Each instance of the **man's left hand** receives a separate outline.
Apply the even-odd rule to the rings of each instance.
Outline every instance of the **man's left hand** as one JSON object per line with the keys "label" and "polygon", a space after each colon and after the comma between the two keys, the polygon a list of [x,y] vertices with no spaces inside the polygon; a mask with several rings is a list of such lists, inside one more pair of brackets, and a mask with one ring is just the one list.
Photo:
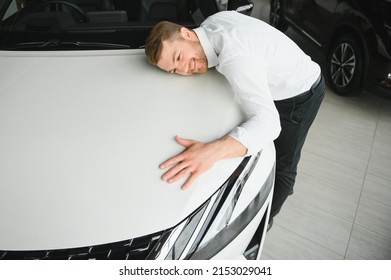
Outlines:
{"label": "man's left hand", "polygon": [[176,135],[175,141],[186,149],[184,151],[169,159],[161,164],[159,168],[163,169],[170,168],[167,172],[163,174],[162,179],[169,183],[173,183],[187,176],[189,176],[181,188],[185,190],[195,181],[197,177],[211,168],[214,164],[217,161],[224,158],[236,156],[241,156],[245,154],[247,150],[242,144],[229,136],[224,137],[215,141],[208,143],[204,143],[197,141],[188,139],[184,139]]}

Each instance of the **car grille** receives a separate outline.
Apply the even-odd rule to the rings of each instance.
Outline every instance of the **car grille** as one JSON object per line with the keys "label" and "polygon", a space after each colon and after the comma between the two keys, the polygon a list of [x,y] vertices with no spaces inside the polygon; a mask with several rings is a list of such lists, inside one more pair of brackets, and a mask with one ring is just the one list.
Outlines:
{"label": "car grille", "polygon": [[53,250],[25,251],[0,251],[0,260],[23,260],[36,259],[59,260],[84,260],[88,259],[111,260],[125,260],[129,259],[134,260],[142,260],[147,258],[149,254],[154,248],[163,235],[164,231],[158,233],[136,238],[118,242],[107,244],[77,248]]}

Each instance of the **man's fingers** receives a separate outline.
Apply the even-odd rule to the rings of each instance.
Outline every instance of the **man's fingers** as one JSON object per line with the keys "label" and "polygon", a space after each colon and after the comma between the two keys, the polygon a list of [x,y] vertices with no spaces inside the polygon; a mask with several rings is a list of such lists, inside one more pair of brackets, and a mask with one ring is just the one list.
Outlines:
{"label": "man's fingers", "polygon": [[183,153],[179,154],[173,157],[162,163],[161,163],[159,167],[162,169],[164,169],[168,167],[179,163],[183,160],[183,155],[181,154]]}
{"label": "man's fingers", "polygon": [[181,189],[183,190],[187,190],[192,183],[193,185],[193,183],[198,176],[198,174],[196,173],[191,173],[191,174],[184,184],[182,185]]}
{"label": "man's fingers", "polygon": [[194,143],[196,141],[182,138],[177,135],[175,138],[176,142],[182,146],[187,148],[188,147]]}
{"label": "man's fingers", "polygon": [[169,183],[174,183],[183,178],[187,175],[191,174],[191,173],[188,168],[184,168],[186,169],[183,169],[179,172],[174,175],[175,176],[170,177],[167,181]]}
{"label": "man's fingers", "polygon": [[208,155],[209,152],[206,144],[193,140],[188,139],[184,139],[178,136],[175,137],[176,142],[185,148],[185,150],[179,154],[169,159],[158,166],[162,169],[170,168],[161,178],[165,181],[169,183],[173,183],[187,176],[189,176],[182,186],[183,190],[187,189],[195,180],[199,175],[209,169],[210,164],[207,159],[209,158]]}
{"label": "man's fingers", "polygon": [[[183,152],[179,154],[178,154],[162,163],[161,163],[159,167],[162,169],[164,169],[168,167],[179,163],[183,161],[184,160],[184,156]],[[180,138],[182,137],[176,136],[175,139],[177,143],[186,148],[193,144],[196,141]]]}
{"label": "man's fingers", "polygon": [[184,163],[180,163],[174,166],[164,174],[163,174],[162,178],[163,180],[169,182],[167,183],[172,183],[176,181],[175,178],[177,175],[181,174],[186,170],[188,166]]}

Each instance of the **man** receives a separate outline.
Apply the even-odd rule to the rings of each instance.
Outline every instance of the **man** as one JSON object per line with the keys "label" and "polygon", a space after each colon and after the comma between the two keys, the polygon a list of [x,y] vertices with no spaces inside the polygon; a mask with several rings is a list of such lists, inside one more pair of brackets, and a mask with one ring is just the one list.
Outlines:
{"label": "man", "polygon": [[325,87],[320,67],[309,58],[295,43],[282,33],[260,20],[232,11],[218,13],[206,19],[199,28],[193,30],[168,22],[161,22],[153,28],[146,41],[145,50],[149,62],[170,73],[184,75],[201,74],[206,72],[208,68],[214,67],[225,76],[231,85],[236,97],[247,117],[247,121],[232,130],[228,135],[209,143],[205,143],[176,137],[176,141],[186,149],[182,152],[159,165],[161,169],[168,169],[161,178],[169,183],[175,182],[187,176],[183,189],[188,188],[200,174],[206,171],[217,161],[226,158],[255,154],[266,144],[274,140],[276,151],[276,175],[271,214],[271,218],[277,214],[286,199],[293,191],[298,161],[308,131],[315,117],[323,99]]}

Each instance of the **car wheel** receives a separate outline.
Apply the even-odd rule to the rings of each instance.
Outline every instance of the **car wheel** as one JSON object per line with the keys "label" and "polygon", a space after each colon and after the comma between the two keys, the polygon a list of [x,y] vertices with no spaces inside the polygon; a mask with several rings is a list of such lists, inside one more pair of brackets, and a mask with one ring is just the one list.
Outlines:
{"label": "car wheel", "polygon": [[360,89],[363,71],[363,54],[359,42],[353,36],[345,35],[337,39],[330,49],[327,62],[329,83],[331,87],[337,94],[345,96],[357,95]]}
{"label": "car wheel", "polygon": [[270,3],[270,11],[269,20],[271,25],[283,32],[285,32],[288,28],[288,22],[285,20],[284,15],[284,11],[283,4],[281,0],[271,0]]}

